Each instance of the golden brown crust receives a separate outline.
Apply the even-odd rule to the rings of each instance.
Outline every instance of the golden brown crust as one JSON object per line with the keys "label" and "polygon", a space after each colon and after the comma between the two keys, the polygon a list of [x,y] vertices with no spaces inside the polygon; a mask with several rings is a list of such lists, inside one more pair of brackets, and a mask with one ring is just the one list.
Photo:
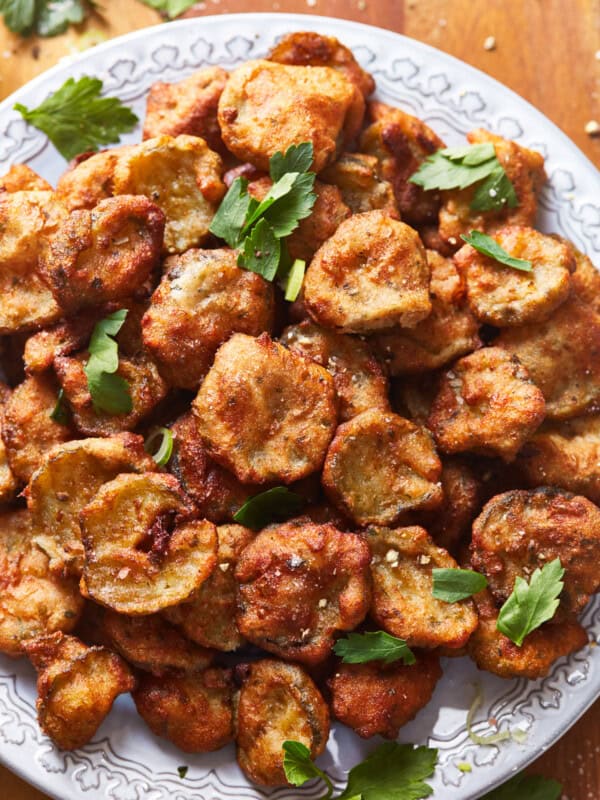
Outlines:
{"label": "golden brown crust", "polygon": [[425,158],[444,146],[444,142],[421,120],[397,108],[393,108],[377,101],[372,101],[368,106],[368,116],[372,123],[363,133],[360,140],[360,150],[378,158],[380,176],[392,185],[401,218],[413,225],[422,225],[436,220],[440,202],[440,194],[436,192],[424,192],[422,188],[409,182],[409,178],[418,168]]}
{"label": "golden brown crust", "polygon": [[263,530],[244,550],[237,564],[235,575],[239,585],[237,623],[242,636],[266,650],[284,658],[308,664],[318,664],[330,655],[336,632],[354,629],[366,616],[370,602],[369,547],[359,534],[340,532],[330,524],[318,525],[301,518],[295,521]]}
{"label": "golden brown crust", "polygon": [[337,409],[333,380],[326,370],[274,342],[265,334],[257,339],[241,334],[235,334],[218,350],[213,366],[205,379],[193,404],[199,432],[205,441],[211,456],[231,471],[244,483],[291,482],[304,477],[320,468],[336,425]]}
{"label": "golden brown crust", "polygon": [[376,157],[360,153],[343,153],[339,159],[325,169],[320,175],[321,180],[328,184],[332,184],[339,188],[343,201],[351,210],[355,214],[379,209],[396,219],[401,219],[391,184],[386,180],[382,180],[378,174],[378,161]]}
{"label": "golden brown crust", "polygon": [[486,590],[474,597],[479,615],[479,625],[471,637],[467,646],[468,654],[481,669],[507,679],[522,678],[533,680],[546,676],[554,662],[560,658],[585,647],[588,642],[588,635],[576,619],[568,618],[559,624],[549,623],[545,624],[528,635],[524,640],[522,646],[517,646],[497,629],[498,610],[493,603],[490,593]]}
{"label": "golden brown crust", "polygon": [[122,474],[102,486],[94,497],[80,512],[80,522],[85,555],[82,584],[84,595],[120,613],[134,615],[146,615],[190,599],[212,572],[216,565],[217,535],[213,523],[192,519],[193,507],[173,476],[155,473]]}
{"label": "golden brown crust", "polygon": [[225,186],[221,179],[223,165],[220,156],[211,150],[202,138],[183,134],[175,137],[161,136],[147,140],[132,148],[117,161],[114,172],[114,193],[120,195],[144,195],[161,209],[166,220],[163,242],[163,252],[172,254],[184,252],[190,248],[200,246],[208,237],[210,223],[225,192]]}
{"label": "golden brown crust", "polygon": [[409,666],[398,663],[386,665],[377,662],[366,664],[341,664],[328,682],[332,694],[331,705],[332,713],[340,721],[351,728],[364,739],[379,735],[389,739],[396,739],[400,728],[415,717],[419,710],[429,703],[436,685],[442,674],[438,655],[431,653],[423,653],[418,656],[417,663]]}
{"label": "golden brown crust", "polygon": [[268,173],[269,159],[277,152],[285,152],[290,146],[305,142],[312,142],[314,150],[313,170],[317,173],[333,160],[345,143],[352,140],[360,127],[364,111],[364,99],[362,93],[343,74],[329,67],[290,66],[263,60],[248,61],[233,71],[219,101],[218,117],[223,139],[228,149],[242,161],[247,161]]}
{"label": "golden brown crust", "polygon": [[27,641],[43,634],[59,631],[70,632],[75,626],[84,607],[76,579],[59,577],[50,573],[48,556],[32,542],[32,527],[29,512],[23,510],[0,513],[0,651],[14,657],[22,656]]}
{"label": "golden brown crust", "polygon": [[106,438],[90,438],[58,445],[48,452],[37,470],[32,476],[27,492],[28,506],[32,515],[34,541],[50,556],[52,569],[58,572],[67,571],[80,575],[83,563],[83,550],[79,520],[79,512],[94,496],[103,483],[113,479],[118,474],[130,471],[148,471],[155,468],[155,462],[145,453],[142,437],[132,434],[125,433]]}
{"label": "golden brown crust", "polygon": [[11,395],[11,389],[0,380],[0,504],[11,501],[14,497],[19,486],[18,481],[11,468],[9,463],[5,444],[2,438],[2,430],[4,407]]}
{"label": "golden brown crust", "polygon": [[464,245],[453,258],[466,279],[469,307],[481,322],[500,327],[511,327],[546,320],[570,293],[570,275],[575,269],[575,258],[569,245],[553,237],[544,235],[529,227],[512,225],[498,229],[491,237],[513,257],[528,260],[532,266],[532,272],[527,272],[506,266],[480,253],[468,244]]}
{"label": "golden brown crust", "polygon": [[394,525],[405,511],[436,508],[442,501],[442,491],[439,483],[441,464],[436,452],[431,435],[428,431],[399,416],[373,409],[362,413],[339,427],[328,451],[323,471],[322,482],[329,499],[344,513],[361,526],[371,524]]}
{"label": "golden brown crust", "polygon": [[164,215],[156,205],[144,197],[124,195],[101,201],[93,210],[75,210],[50,239],[48,247],[41,259],[40,270],[62,308],[68,312],[74,312],[81,308],[124,298],[132,294],[144,283],[158,263],[164,227]]}
{"label": "golden brown crust", "polygon": [[274,324],[275,300],[273,285],[257,274],[238,268],[236,252],[228,249],[211,250],[189,250],[182,255],[170,257],[165,261],[163,277],[151,300],[149,308],[142,321],[144,343],[158,364],[161,373],[171,386],[195,389],[208,370],[220,345],[235,332],[256,336],[265,331],[271,333]]}
{"label": "golden brown crust", "polygon": [[374,340],[392,375],[403,375],[424,372],[438,368],[457,358],[475,350],[482,344],[479,334],[479,324],[464,302],[465,289],[462,277],[451,260],[445,258],[435,251],[427,250],[427,260],[431,275],[430,279],[431,313],[422,321],[410,329],[395,328],[376,335]]}
{"label": "golden brown crust", "polygon": [[527,325],[503,331],[494,344],[516,355],[544,396],[546,403],[546,412],[548,419],[557,420],[567,419],[600,409],[600,316],[573,293],[554,313],[549,319],[536,325]]}
{"label": "golden brown crust", "polygon": [[89,309],[74,317],[68,318],[48,328],[42,330],[28,337],[25,343],[23,358],[25,370],[28,375],[42,373],[52,368],[55,356],[69,355],[85,346],[89,339],[96,321],[100,318],[102,312]]}
{"label": "golden brown crust", "polygon": [[163,615],[172,623],[178,626],[189,639],[202,645],[224,651],[233,651],[242,646],[244,640],[238,630],[235,619],[236,609],[236,588],[235,571],[237,562],[242,552],[253,540],[254,532],[240,525],[221,525],[217,529],[218,546],[217,553],[217,564],[212,574],[202,585],[192,601],[164,610]]}
{"label": "golden brown crust", "polygon": [[339,417],[342,422],[352,418],[363,411],[376,408],[382,411],[389,411],[388,383],[382,368],[366,341],[359,338],[341,334],[320,327],[311,321],[305,320],[299,324],[290,326],[284,330],[280,338],[281,344],[323,366],[331,373],[340,403]]}
{"label": "golden brown crust", "polygon": [[486,347],[462,358],[442,378],[439,391],[433,403],[427,424],[434,433],[438,447],[445,453],[472,451],[487,455],[498,455],[507,461],[513,460],[520,448],[542,422],[545,415],[544,397],[517,358],[496,347]]}
{"label": "golden brown crust", "polygon": [[239,765],[249,779],[255,783],[266,786],[288,785],[283,767],[283,742],[287,740],[299,741],[310,750],[311,758],[315,759],[324,752],[329,734],[330,723],[328,707],[313,681],[300,666],[263,658],[240,669],[245,675],[236,705],[236,727],[237,757]]}
{"label": "golden brown crust", "polygon": [[52,191],[52,186],[26,164],[14,164],[0,179],[0,193],[5,192],[13,193],[19,191]]}
{"label": "golden brown crust", "polygon": [[372,93],[375,89],[375,83],[371,75],[362,69],[349,49],[334,37],[324,35],[314,32],[300,31],[285,35],[281,38],[268,55],[268,60],[283,64],[302,66],[317,66],[330,67],[339,71],[350,81],[355,84],[365,97]]}
{"label": "golden brown crust", "polygon": [[428,288],[429,272],[424,248],[415,230],[380,211],[373,211],[353,216],[340,225],[334,235],[319,248],[307,270],[304,283],[304,300],[307,310],[317,323],[343,332],[358,333],[399,325],[410,327],[427,317],[431,310]]}
{"label": "golden brown crust", "polygon": [[70,164],[68,169],[59,177],[56,189],[57,196],[69,211],[80,209],[92,209],[102,201],[114,195],[114,173],[117,161],[134,147],[127,145],[113,148],[95,153],[86,153],[79,156]]}
{"label": "golden brown crust", "polygon": [[142,136],[144,140],[164,135],[175,137],[181,134],[186,134],[205,139],[211,149],[221,152],[224,148],[217,119],[218,101],[227,81],[228,73],[219,66],[211,66],[199,70],[183,80],[172,83],[156,82],[151,85],[146,100],[146,112]]}
{"label": "golden brown crust", "polygon": [[487,576],[489,589],[498,603],[504,602],[512,593],[517,575],[529,581],[534,570],[558,558],[565,570],[564,587],[561,597],[561,612],[578,613],[600,587],[600,509],[585,498],[547,487],[542,487],[531,491],[518,490],[504,493],[491,499],[473,524],[473,537],[471,546],[473,567]]}
{"label": "golden brown crust", "polygon": [[593,308],[596,313],[600,313],[600,272],[594,265],[589,257],[576,249],[571,243],[567,242],[574,254],[576,268],[571,277],[571,283],[572,291],[577,294],[579,298]]}
{"label": "golden brown crust", "polygon": [[27,483],[50,449],[73,438],[70,428],[52,420],[50,416],[56,406],[59,388],[52,375],[47,373],[26,378],[24,382],[15,388],[5,404],[2,428],[2,435],[6,449],[6,454],[11,470],[19,481]]}
{"label": "golden brown crust", "polygon": [[77,638],[58,633],[34,639],[26,645],[27,654],[38,671],[38,699],[36,703],[40,727],[61,750],[72,750],[82,747],[91,739],[111,708],[114,701],[119,694],[133,690],[135,679],[124,661],[117,655],[102,647],[87,647]]}
{"label": "golden brown crust", "polygon": [[433,576],[431,571],[435,568],[457,568],[457,563],[445,550],[436,546],[424,529],[417,526],[397,529],[381,528],[371,528],[366,531],[373,555],[371,566],[373,581],[373,599],[370,616],[386,631],[405,640],[409,646],[431,648],[443,646],[453,648],[463,647],[477,626],[477,616],[471,598],[454,603],[447,603],[432,597]]}

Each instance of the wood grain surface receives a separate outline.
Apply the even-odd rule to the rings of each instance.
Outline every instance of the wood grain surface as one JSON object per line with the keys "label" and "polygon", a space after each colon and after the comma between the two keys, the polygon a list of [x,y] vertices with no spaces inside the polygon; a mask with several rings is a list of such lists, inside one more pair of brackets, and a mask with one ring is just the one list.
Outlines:
{"label": "wood grain surface", "polygon": [[[600,138],[587,135],[584,128],[591,119],[600,122],[600,0],[208,0],[196,5],[189,13],[200,15],[254,11],[302,12],[355,20],[401,32],[439,48],[492,75],[527,99],[567,133],[596,165],[600,167]],[[83,26],[52,39],[21,39],[8,33],[0,23],[0,99],[78,47],[81,34],[87,30],[110,37],[160,22],[159,15],[136,0],[103,0],[102,16],[96,14]],[[563,785],[563,800],[600,800],[600,701],[567,734],[532,766],[531,771],[558,779]],[[0,766],[0,797],[10,800],[44,800],[44,796]],[[495,40],[495,49],[484,49],[484,41],[492,35]]]}

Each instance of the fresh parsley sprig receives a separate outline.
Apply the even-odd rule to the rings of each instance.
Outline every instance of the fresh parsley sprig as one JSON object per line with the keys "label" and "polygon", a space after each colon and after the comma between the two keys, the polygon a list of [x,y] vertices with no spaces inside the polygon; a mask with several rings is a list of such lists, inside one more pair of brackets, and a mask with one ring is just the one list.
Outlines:
{"label": "fresh parsley sprig", "polygon": [[56,403],[52,411],[49,416],[55,422],[64,426],[68,425],[69,417],[68,408],[65,404],[64,388],[61,388],[58,393]]}
{"label": "fresh parsley sprig", "polygon": [[112,414],[125,414],[130,412],[133,406],[129,386],[126,380],[116,374],[119,364],[118,345],[114,338],[120,330],[126,318],[128,310],[122,309],[111,314],[96,324],[93,331],[88,348],[90,356],[84,367],[89,390],[96,413],[103,411]]}
{"label": "fresh parsley sprig", "polygon": [[77,80],[70,78],[55,92],[50,95],[35,109],[29,109],[17,102],[14,107],[28,123],[45,133],[64,158],[68,160],[83,152],[96,151],[100,146],[117,143],[121,134],[131,131],[138,121],[138,117],[117,98],[100,96],[103,85],[101,79],[84,76]]}
{"label": "fresh parsley sprig", "polygon": [[533,573],[528,584],[520,575],[516,578],[513,591],[500,610],[497,622],[497,628],[520,648],[527,635],[547,621],[553,618],[559,605],[559,598],[564,586],[563,578],[565,571],[558,558],[545,565],[542,569],[537,568]]}
{"label": "fresh parsley sprig", "polygon": [[63,33],[70,24],[74,25],[82,23],[95,3],[84,0],[0,0],[0,12],[8,29],[22,36],[28,36],[34,33],[44,37],[50,37]]}
{"label": "fresh parsley sprig", "polygon": [[238,177],[230,187],[211,223],[210,230],[238,252],[238,266],[262,275],[268,281],[281,280],[287,300],[294,301],[300,291],[306,264],[298,259],[292,265],[285,240],[312,211],[316,198],[313,191],[315,174],[308,171],[313,161],[313,146],[310,141],[289,147],[285,154],[278,152],[270,160],[270,176],[273,183],[266,195],[260,203],[248,194],[248,180]]}
{"label": "fresh parsley sprig", "polygon": [[487,580],[484,575],[472,570],[463,569],[433,568],[432,573],[433,580],[432,597],[448,603],[455,603],[467,598],[487,587]]}
{"label": "fresh parsley sprig", "polygon": [[490,236],[480,231],[472,230],[469,235],[461,234],[461,238],[472,247],[479,252],[493,259],[502,264],[524,272],[531,272],[533,268],[531,261],[514,257],[509,254],[497,241]]}
{"label": "fresh parsley sprig", "polygon": [[520,773],[501,786],[484,795],[480,800],[516,800],[522,798],[529,800],[559,800],[562,793],[562,786],[557,781],[539,776]]}
{"label": "fresh parsley sprig", "polygon": [[[378,747],[363,761],[350,770],[345,790],[335,800],[418,800],[431,796],[433,789],[425,781],[433,774],[437,759],[437,750],[426,747],[388,742]],[[308,748],[300,743],[288,741],[283,744],[284,754],[284,771],[289,782],[298,787],[316,777],[323,779],[327,786],[327,793],[321,800],[329,800],[333,793],[333,787],[330,780],[312,762]]]}
{"label": "fresh parsley sprig", "polygon": [[160,12],[165,17],[170,20],[175,19],[187,10],[192,7],[197,0],[140,0],[146,5]]}
{"label": "fresh parsley sprig", "polygon": [[482,143],[458,147],[441,149],[426,158],[409,180],[425,190],[442,190],[461,189],[479,183],[470,203],[471,209],[478,211],[488,211],[501,209],[505,207],[513,208],[519,205],[515,190],[497,157],[493,143]]}
{"label": "fresh parsley sprig", "polygon": [[405,665],[412,665],[416,663],[415,656],[404,640],[391,635],[383,631],[374,631],[361,634],[351,633],[345,638],[338,639],[333,649],[336,655],[341,656],[343,663],[364,663],[372,661],[381,661],[387,665],[401,659]]}
{"label": "fresh parsley sprig", "polygon": [[233,516],[234,521],[253,530],[259,530],[274,521],[285,521],[300,511],[305,503],[304,498],[283,486],[278,486],[265,491],[248,499]]}

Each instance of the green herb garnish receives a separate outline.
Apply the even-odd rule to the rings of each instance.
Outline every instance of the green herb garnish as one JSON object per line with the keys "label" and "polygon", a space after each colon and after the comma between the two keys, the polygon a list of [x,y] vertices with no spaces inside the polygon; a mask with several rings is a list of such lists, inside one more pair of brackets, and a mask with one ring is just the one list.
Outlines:
{"label": "green herb garnish", "polygon": [[300,511],[305,503],[304,498],[283,486],[278,486],[249,498],[233,516],[234,521],[253,530],[259,530],[274,521],[285,521]]}
{"label": "green herb garnish", "polygon": [[562,786],[557,781],[539,776],[528,775],[524,773],[520,773],[512,778],[506,783],[483,796],[480,800],[521,800],[521,798],[529,800],[559,800],[562,792]]}
{"label": "green herb garnish", "polygon": [[305,273],[306,265],[306,261],[297,258],[293,263],[287,277],[285,284],[285,301],[294,302],[297,298],[301,289]]}
{"label": "green herb garnish", "polygon": [[426,190],[441,190],[462,189],[480,182],[469,206],[474,210],[483,211],[497,210],[506,207],[515,208],[519,203],[513,186],[498,159],[493,143],[483,143],[439,150],[427,157],[414,174],[408,180]]}
{"label": "green herb garnish", "polygon": [[113,337],[117,335],[123,324],[128,313],[127,309],[122,309],[106,317],[95,325],[88,348],[90,356],[84,367],[90,393],[94,408],[98,412],[102,411],[112,414],[125,414],[131,412],[133,405],[128,383],[120,376],[115,374],[119,365],[118,346]]}
{"label": "green herb garnish", "polygon": [[526,636],[546,622],[553,618],[559,605],[559,598],[564,586],[563,578],[565,571],[558,558],[541,568],[537,568],[532,575],[528,584],[521,576],[516,577],[514,588],[512,593],[501,608],[497,622],[497,629],[517,645],[521,646]]}
{"label": "green herb garnish", "polygon": [[170,20],[175,19],[187,10],[192,7],[197,0],[140,0],[146,5],[158,11],[164,16]]}
{"label": "green herb garnish", "polygon": [[375,631],[362,634],[351,633],[345,638],[338,639],[333,649],[336,654],[341,657],[344,663],[364,663],[377,660],[387,664],[400,660],[406,665],[412,665],[416,663],[415,656],[404,640],[391,635],[383,631]]}
{"label": "green herb garnish", "polygon": [[61,425],[66,426],[69,420],[69,416],[67,406],[65,405],[64,390],[62,387],[58,393],[57,400],[54,408],[50,415],[51,419]]}
{"label": "green herb garnish", "polygon": [[502,264],[524,272],[531,272],[533,268],[531,261],[513,257],[494,239],[488,235],[480,231],[472,230],[469,235],[461,235],[461,238],[479,252],[497,261]]}
{"label": "green herb garnish", "polygon": [[63,33],[70,24],[74,25],[82,23],[95,3],[84,0],[0,0],[0,12],[8,29],[22,36],[28,36],[34,33],[43,37],[50,37]]}
{"label": "green herb garnish", "polygon": [[185,778],[188,772],[188,766],[183,765],[177,767],[177,771],[179,775],[180,778]]}
{"label": "green herb garnish", "polygon": [[13,105],[28,123],[45,133],[64,158],[68,160],[83,152],[95,151],[102,145],[117,143],[121,134],[131,131],[138,121],[138,117],[117,98],[101,97],[102,81],[88,76],[84,76],[77,80],[70,78],[57,91],[50,95],[35,109],[28,109],[20,103]]}
{"label": "green herb garnish", "polygon": [[[145,449],[153,458],[158,466],[166,466],[172,456],[173,446],[173,437],[172,433],[168,428],[162,427],[158,427],[151,432],[145,442]],[[158,442],[158,448],[155,447]]]}
{"label": "green herb garnish", "polygon": [[460,569],[433,568],[432,572],[433,582],[432,597],[448,603],[455,603],[467,598],[487,587],[487,581],[484,575],[472,570]]}
{"label": "green herb garnish", "polygon": [[302,743],[295,741],[288,740],[283,743],[282,748],[284,752],[284,759],[283,766],[287,780],[294,786],[301,786],[308,781],[314,778],[319,778],[324,781],[327,787],[327,793],[322,800],[329,800],[333,793],[333,786],[327,775],[314,764],[311,758],[310,750]]}

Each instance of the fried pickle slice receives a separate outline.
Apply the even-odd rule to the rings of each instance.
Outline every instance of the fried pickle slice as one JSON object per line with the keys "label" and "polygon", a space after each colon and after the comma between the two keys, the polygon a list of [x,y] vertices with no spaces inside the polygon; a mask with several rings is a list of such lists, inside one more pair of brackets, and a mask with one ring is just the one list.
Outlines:
{"label": "fried pickle slice", "polygon": [[377,157],[361,153],[343,153],[339,159],[325,169],[319,177],[327,184],[332,184],[339,188],[343,201],[351,210],[353,214],[362,213],[379,209],[395,219],[401,219],[392,187],[389,182],[379,177],[379,166]]}
{"label": "fried pickle slice", "polygon": [[13,165],[0,179],[0,193],[5,192],[12,193],[22,191],[52,191],[52,186],[27,165],[18,163]]}

